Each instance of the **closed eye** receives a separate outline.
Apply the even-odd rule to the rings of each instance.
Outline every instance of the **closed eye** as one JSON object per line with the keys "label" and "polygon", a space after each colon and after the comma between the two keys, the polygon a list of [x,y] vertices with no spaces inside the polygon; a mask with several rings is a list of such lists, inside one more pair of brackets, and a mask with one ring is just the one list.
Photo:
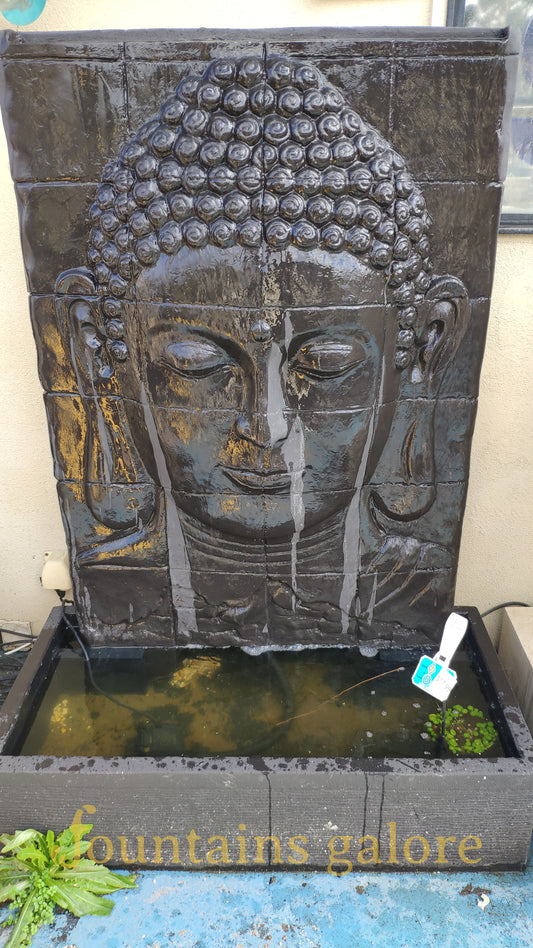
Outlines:
{"label": "closed eye", "polygon": [[290,361],[290,368],[301,374],[316,380],[340,377],[345,375],[365,359],[365,353],[362,346],[356,342],[351,343],[345,342],[324,340],[311,342],[301,346],[295,353]]}
{"label": "closed eye", "polygon": [[184,377],[200,379],[231,368],[233,363],[227,353],[221,348],[212,342],[193,339],[186,339],[166,346],[159,360],[159,364],[171,369]]}

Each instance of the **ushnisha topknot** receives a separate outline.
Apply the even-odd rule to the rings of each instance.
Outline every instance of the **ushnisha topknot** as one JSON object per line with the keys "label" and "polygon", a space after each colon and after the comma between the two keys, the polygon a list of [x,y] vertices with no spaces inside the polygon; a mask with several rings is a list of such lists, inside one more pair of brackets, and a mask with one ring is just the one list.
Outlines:
{"label": "ushnisha topknot", "polygon": [[313,65],[278,57],[250,58],[213,60],[202,76],[189,76],[181,81],[156,118],[144,124],[104,170],[90,214],[93,223],[87,257],[99,288],[103,328],[111,357],[123,362],[128,354],[123,337],[121,298],[134,299],[134,282],[142,268],[155,264],[161,254],[174,255],[184,246],[200,249],[210,243],[219,247],[267,245],[279,249],[291,244],[304,250],[320,247],[332,253],[347,251],[385,274],[392,301],[397,304],[399,325],[395,361],[399,370],[410,366],[415,357],[416,306],[429,286],[432,269],[428,233],[430,220],[423,195],[408,172],[404,161],[379,134],[361,118]]}

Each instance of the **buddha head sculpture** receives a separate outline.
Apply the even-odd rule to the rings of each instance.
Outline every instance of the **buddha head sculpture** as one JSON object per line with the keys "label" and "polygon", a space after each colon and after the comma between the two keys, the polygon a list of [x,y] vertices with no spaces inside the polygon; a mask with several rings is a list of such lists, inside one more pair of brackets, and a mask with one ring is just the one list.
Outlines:
{"label": "buddha head sculpture", "polygon": [[281,57],[214,60],[201,76],[189,76],[106,167],[92,207],[87,266],[59,275],[55,305],[70,349],[87,418],[84,502],[95,518],[88,543],[75,547],[76,568],[168,566],[172,624],[176,642],[259,645],[375,643],[391,628],[400,612],[426,598],[434,606],[439,598],[438,581],[447,568],[445,543],[425,542],[411,527],[426,516],[434,500],[433,419],[442,373],[458,346],[470,313],[467,291],[457,278],[433,273],[426,202],[400,155],[344,99],[313,66]]}

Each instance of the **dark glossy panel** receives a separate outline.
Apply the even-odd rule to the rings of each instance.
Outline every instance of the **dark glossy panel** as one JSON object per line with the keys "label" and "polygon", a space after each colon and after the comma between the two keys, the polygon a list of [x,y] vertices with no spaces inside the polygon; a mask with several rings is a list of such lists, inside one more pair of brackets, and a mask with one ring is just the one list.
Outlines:
{"label": "dark glossy panel", "polygon": [[53,293],[56,278],[61,271],[86,262],[87,216],[94,194],[94,186],[79,184],[46,184],[33,187],[29,185],[18,185],[16,189],[18,204],[23,252],[29,292],[39,294]]}
{"label": "dark glossy panel", "polygon": [[168,565],[167,533],[164,518],[164,500],[159,491],[148,488],[146,484],[112,485],[109,489],[109,500],[114,500],[114,507],[108,502],[107,491],[103,491],[100,485],[87,485],[82,481],[58,482],[58,492],[61,510],[69,542],[72,562],[76,568],[81,564],[119,567],[124,565],[133,567],[144,566],[148,560],[151,567],[163,567]]}
{"label": "dark glossy panel", "polygon": [[77,32],[38,32],[29,34],[5,30],[0,51],[5,59],[79,58],[83,56],[104,59],[129,58],[154,60],[206,56],[207,51],[219,57],[229,50],[238,57],[251,48],[260,51],[264,43],[267,52],[313,60],[320,54],[334,58],[352,53],[370,58],[388,56],[399,53],[403,56],[442,55],[481,57],[506,54],[518,56],[519,42],[505,29],[483,29],[407,27],[340,28],[322,27],[318,28],[289,28],[262,30],[214,29],[198,29],[176,30],[160,29],[123,31],[119,30]]}
{"label": "dark glossy panel", "polygon": [[120,642],[125,645],[136,643],[141,636],[146,644],[161,645],[174,645],[174,636],[167,570],[154,568],[117,569],[101,567],[80,568],[79,575],[85,593],[80,618],[93,644]]}
{"label": "dark glossy panel", "polygon": [[[8,126],[12,174],[15,181],[79,180],[95,181],[95,169],[101,169],[110,155],[114,153],[126,136],[127,127],[122,65],[118,63],[87,62],[67,63],[60,61],[43,62],[36,68],[35,62],[13,62],[6,64],[4,108]],[[38,142],[33,138],[36,125],[40,129]]]}
{"label": "dark glossy panel", "polygon": [[197,61],[207,61],[224,57],[240,58],[245,55],[262,57],[264,50],[264,41],[267,35],[264,31],[255,30],[218,30],[203,29],[199,30],[158,30],[149,31],[148,35],[139,31],[132,31],[123,34],[125,55],[127,60],[168,61],[176,60],[189,63]]}
{"label": "dark glossy panel", "polygon": [[[437,272],[454,272],[465,284],[472,299],[479,297],[490,297],[493,276],[502,189],[500,185],[484,186],[467,183],[451,185],[431,183],[423,186],[429,212],[433,220],[432,233],[433,258]],[[442,213],[445,207],[446,215]]]}
{"label": "dark glossy panel", "polygon": [[390,105],[390,89],[392,66],[390,59],[384,58],[370,59],[337,58],[333,59],[318,59],[317,65],[332,84],[342,90],[348,102],[357,110],[361,102],[365,103],[364,113],[367,120],[378,128],[385,136],[389,138]]}
{"label": "dark glossy panel", "polygon": [[444,482],[467,481],[469,469],[469,453],[466,447],[471,443],[477,408],[477,401],[468,399],[441,399],[436,410],[435,421],[435,437],[436,445],[447,444],[447,451],[436,450],[436,478],[438,482]]}
{"label": "dark glossy panel", "polygon": [[500,134],[505,98],[494,95],[494,88],[505,90],[507,76],[505,59],[499,57],[476,63],[475,72],[469,58],[453,59],[427,57],[419,60],[412,59],[395,64],[393,83],[393,99],[392,140],[395,147],[408,157],[411,171],[419,180],[466,181],[501,180],[499,152]]}
{"label": "dark glossy panel", "polygon": [[[70,549],[80,623],[90,642],[264,646],[341,645],[418,645],[436,640],[452,601],[495,248],[500,190],[498,175],[508,67],[515,54],[501,32],[287,30],[279,31],[187,31],[88,35],[7,35],[4,44],[3,102],[17,191],[40,374],[46,396],[55,470]],[[45,133],[34,134],[43,111],[48,117]]]}
{"label": "dark glossy panel", "polygon": [[192,72],[196,74],[205,68],[205,63],[195,62],[195,58],[189,60],[186,54],[182,61],[169,62],[164,54],[156,70],[151,56],[147,61],[141,55],[144,51],[142,45],[140,49],[134,44],[127,48],[128,59],[125,66],[128,92],[128,112],[129,124],[132,131],[138,128],[145,122],[157,115],[158,108],[172,93],[179,81]]}
{"label": "dark glossy panel", "polygon": [[31,296],[30,301],[30,312],[37,351],[39,376],[43,389],[47,392],[79,393],[72,361],[59,326],[55,310],[53,296]]}
{"label": "dark glossy panel", "polygon": [[[381,510],[377,505],[380,493],[386,498],[385,486],[363,488],[363,508],[365,512],[363,520],[368,516],[370,522],[363,528],[369,531],[369,550],[375,550],[379,542],[398,537],[405,541],[408,548],[414,540],[409,556],[410,560],[414,556],[416,548],[422,546],[422,557],[430,556],[432,561],[440,567],[455,561],[456,549],[459,540],[467,483],[459,481],[446,483],[434,483],[435,499],[429,508],[426,515],[420,514],[414,518],[401,520],[388,514],[383,502]],[[407,497],[414,507],[418,495],[414,490],[412,495],[408,492]],[[385,550],[379,546],[380,557]],[[405,513],[409,514],[408,508]]]}

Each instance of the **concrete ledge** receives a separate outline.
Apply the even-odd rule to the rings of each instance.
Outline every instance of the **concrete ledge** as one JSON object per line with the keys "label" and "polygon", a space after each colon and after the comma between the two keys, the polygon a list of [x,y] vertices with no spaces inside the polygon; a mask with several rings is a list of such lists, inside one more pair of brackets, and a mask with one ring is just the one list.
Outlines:
{"label": "concrete ledge", "polygon": [[509,607],[504,612],[501,636],[498,651],[501,663],[518,700],[522,712],[530,730],[533,731],[533,608]]}

